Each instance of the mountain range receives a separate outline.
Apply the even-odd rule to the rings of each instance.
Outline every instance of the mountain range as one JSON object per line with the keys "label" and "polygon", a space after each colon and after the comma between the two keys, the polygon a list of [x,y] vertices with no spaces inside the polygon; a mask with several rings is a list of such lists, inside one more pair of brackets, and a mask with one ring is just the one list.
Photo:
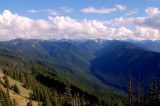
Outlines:
{"label": "mountain range", "polygon": [[20,39],[16,39],[10,41],[0,42],[0,55],[3,56],[3,55],[8,56],[12,59],[12,55],[15,55],[30,61],[34,61],[39,63],[43,63],[59,71],[64,78],[68,78],[72,81],[77,85],[80,85],[87,89],[89,88],[95,90],[109,91],[117,93],[124,95],[126,91],[126,87],[128,83],[128,76],[130,72],[134,83],[135,88],[140,74],[141,83],[144,88],[147,91],[149,87],[148,85],[152,80],[155,76],[159,81],[160,69],[160,52],[159,54],[160,49],[159,47],[160,41],[134,41],[130,40],[126,41],[108,40],[79,40],[75,41],[71,40],[52,40]]}

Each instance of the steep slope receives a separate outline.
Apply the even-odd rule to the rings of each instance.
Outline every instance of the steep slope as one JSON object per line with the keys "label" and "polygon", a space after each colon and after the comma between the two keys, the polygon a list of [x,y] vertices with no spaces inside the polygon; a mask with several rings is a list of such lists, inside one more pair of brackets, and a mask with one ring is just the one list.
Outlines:
{"label": "steep slope", "polygon": [[[72,103],[73,103],[78,92],[79,92],[80,99],[81,98],[86,101],[88,105],[99,104],[100,102],[105,103],[116,103],[117,97],[119,101],[120,99],[124,101],[124,99],[121,95],[111,92],[111,90],[106,87],[86,79],[84,77],[80,76],[69,75],[68,73],[65,73],[54,69],[48,65],[42,62],[40,62],[30,61],[18,56],[19,55],[15,54],[4,48],[2,49],[1,47],[0,52],[0,67],[1,71],[12,78],[11,80],[9,77],[9,81],[13,84],[13,83],[16,83],[19,88],[23,93],[22,97],[23,96],[28,97],[28,94],[30,91],[34,93],[33,94],[32,99],[36,101],[41,101],[44,105],[48,103],[52,104],[53,105],[57,104],[62,106],[65,105],[66,98],[65,94],[67,85],[68,84],[68,80],[70,80],[70,86],[72,95]],[[19,99],[19,95],[13,95],[15,99],[16,98]],[[13,89],[12,88],[9,87],[9,90]],[[19,82],[23,82],[23,84],[21,83]],[[20,98],[24,100],[26,99]],[[13,81],[16,80],[18,81]],[[25,90],[28,89],[30,90]]]}
{"label": "steep slope", "polygon": [[61,74],[64,75],[65,78],[68,77],[75,83],[77,83],[77,85],[79,85],[87,87],[98,90],[103,90],[108,89],[108,86],[107,86],[101,82],[101,81],[91,74],[90,73],[89,69],[90,65],[89,60],[93,58],[94,56],[88,52],[87,52],[79,47],[76,46],[72,44],[64,42],[43,41],[39,40],[29,40],[17,39],[10,41],[1,43],[0,46],[3,50],[1,51],[3,52],[6,50],[7,53],[9,51],[27,59],[36,61],[40,63],[44,63],[43,62],[56,69],[60,70]]}
{"label": "steep slope", "polygon": [[74,71],[71,69],[78,70],[88,70],[89,68],[90,63],[87,61],[94,58],[94,55],[82,49],[81,48],[70,43],[64,42],[45,41],[43,40],[31,40],[18,39],[10,41],[1,43],[0,47],[1,46],[7,48],[11,51],[28,59],[33,60],[37,60],[44,61],[49,64],[53,66],[56,66],[55,68],[59,68],[57,66],[62,65],[64,66],[62,67],[71,68],[68,70],[70,70]]}
{"label": "steep slope", "polygon": [[106,47],[104,49],[99,51],[99,53],[103,53],[95,59],[91,61],[91,70],[97,78],[101,79],[104,83],[114,86],[121,89],[126,89],[125,86],[127,85],[128,81],[128,76],[129,72],[130,72],[135,82],[136,81],[137,81],[139,73],[141,74],[141,77],[142,85],[145,85],[144,86],[149,83],[154,78],[152,77],[157,77],[159,81],[158,75],[159,77],[160,73],[159,71],[160,67],[160,53],[152,52],[136,46],[129,43],[121,42],[114,42],[116,43],[112,43]]}
{"label": "steep slope", "polygon": [[[27,106],[27,104],[29,101],[29,93],[33,92],[31,90],[27,90],[27,89],[23,87],[24,84],[9,77],[8,78],[10,85],[11,86],[15,85],[16,84],[20,91],[20,94],[16,94],[13,90],[9,90],[9,95],[10,93],[11,100],[15,99],[17,103],[17,106]],[[0,88],[3,89],[4,92],[6,92],[6,88],[4,86],[4,82],[5,84],[3,77],[4,79],[4,73],[3,75],[2,70],[0,70],[0,79],[2,80],[2,84],[0,84]],[[38,102],[36,101],[32,101],[33,105],[34,106],[38,106]]]}
{"label": "steep slope", "polygon": [[82,41],[77,44],[78,46],[87,51],[93,54],[94,54],[98,51],[102,49],[106,46],[115,41],[113,40],[109,40],[95,39],[96,40],[91,40],[83,41],[82,43]]}

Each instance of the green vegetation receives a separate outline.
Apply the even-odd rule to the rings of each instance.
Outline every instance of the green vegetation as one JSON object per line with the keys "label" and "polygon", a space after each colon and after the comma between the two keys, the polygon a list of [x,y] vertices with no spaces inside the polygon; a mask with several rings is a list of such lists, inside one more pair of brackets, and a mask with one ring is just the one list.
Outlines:
{"label": "green vegetation", "polygon": [[5,73],[4,77],[5,83],[5,87],[8,88],[10,87],[7,75]]}
{"label": "green vegetation", "polygon": [[[10,100],[10,91],[15,93],[15,95],[22,95],[22,92],[20,92],[22,86],[25,87],[28,92],[29,96],[26,97],[28,101],[28,106],[33,106],[36,100],[39,105],[48,106],[58,106],[89,105],[93,106],[97,105],[102,106],[122,106],[125,104],[130,106],[133,105],[141,106],[142,104],[148,106],[159,105],[160,83],[158,86],[155,79],[150,89],[150,93],[146,95],[148,85],[145,83],[149,83],[154,75],[157,79],[160,75],[159,71],[160,67],[160,54],[155,52],[147,51],[145,49],[136,46],[129,43],[125,43],[117,41],[111,41],[102,45],[103,44],[96,44],[96,42],[89,42],[85,44],[81,44],[80,47],[76,46],[70,43],[64,42],[45,41],[35,40],[23,40],[19,39],[11,41],[8,42],[0,43],[0,69],[4,73],[4,77],[0,79],[0,85],[4,86],[5,90],[0,87],[0,102],[3,106],[4,102],[8,106],[17,104],[15,100]],[[126,85],[128,82],[128,72],[129,70],[133,78],[132,79],[130,75],[130,80],[128,88],[128,95],[127,100],[125,97]],[[11,78],[17,81],[21,82],[22,85],[15,84],[9,83]],[[142,79],[140,79],[144,81],[140,85],[140,80],[138,81],[138,77],[139,72],[143,73]],[[138,87],[134,82],[138,82]],[[144,89],[142,90],[143,85],[145,85]],[[81,49],[81,47],[85,49]]]}
{"label": "green vegetation", "polygon": [[20,94],[20,91],[16,84],[14,84],[12,88],[13,89],[15,93]]}
{"label": "green vegetation", "polygon": [[[75,104],[84,105],[113,105],[118,103],[118,100],[121,100],[123,104],[124,102],[124,97],[120,95],[114,93],[102,91],[97,91],[88,87],[88,89],[86,86],[80,85],[69,79],[71,77],[68,77],[69,75],[59,71],[53,68],[46,64],[41,62],[29,61],[22,58],[18,57],[15,55],[7,55],[9,56],[4,55],[0,57],[0,68],[5,75],[4,77],[5,81],[6,89],[7,87],[6,97],[10,98],[9,95],[9,89],[13,88],[11,87],[10,86],[8,80],[8,76],[20,82],[24,83],[24,87],[32,91],[30,95],[28,105],[31,106],[32,104],[32,100],[33,100],[43,104],[42,105],[48,106],[55,105],[62,105],[60,106],[67,105],[71,105]],[[17,88],[15,84],[14,86],[14,90],[18,95],[18,86]],[[12,103],[11,100],[7,100],[8,104]],[[15,100],[14,103],[15,105]]]}
{"label": "green vegetation", "polygon": [[131,77],[129,74],[129,80],[128,93],[126,105],[129,106],[135,106],[133,105],[138,106],[160,106],[160,81],[157,85],[156,78],[154,78],[152,84],[151,84],[149,93],[145,93],[143,90],[143,86],[140,87],[140,78],[139,80],[137,88],[137,92],[135,97],[133,94],[133,82]]}
{"label": "green vegetation", "polygon": [[6,94],[0,87],[0,104],[3,106],[11,106],[12,103],[10,98],[8,94],[8,93],[9,92],[7,88]]}

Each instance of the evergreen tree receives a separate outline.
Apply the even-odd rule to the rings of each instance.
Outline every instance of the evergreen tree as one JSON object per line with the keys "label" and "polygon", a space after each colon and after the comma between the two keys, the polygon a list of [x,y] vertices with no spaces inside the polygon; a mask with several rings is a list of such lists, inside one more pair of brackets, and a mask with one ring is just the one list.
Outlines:
{"label": "evergreen tree", "polygon": [[24,87],[28,89],[32,87],[31,86],[30,77],[28,73],[27,73],[25,77],[25,80]]}
{"label": "evergreen tree", "polygon": [[156,77],[155,79],[154,77],[153,82],[150,88],[149,99],[149,105],[151,106],[155,106],[156,104],[156,96],[157,88],[156,81]]}
{"label": "evergreen tree", "polygon": [[160,83],[159,81],[157,92],[157,100],[159,106],[160,104]]}
{"label": "evergreen tree", "polygon": [[0,87],[0,103],[1,105],[0,106],[3,106],[5,100],[4,93]]}
{"label": "evergreen tree", "polygon": [[13,89],[15,93],[20,94],[20,91],[17,85],[15,84],[14,83]]}
{"label": "evergreen tree", "polygon": [[47,89],[44,91],[44,97],[43,95],[44,100],[43,101],[43,106],[52,106],[50,99],[50,95]]}
{"label": "evergreen tree", "polygon": [[51,103],[57,106],[58,104],[58,95],[56,90],[54,90],[52,98],[52,102],[54,103]]}
{"label": "evergreen tree", "polygon": [[8,88],[10,87],[9,80],[8,81],[8,77],[5,73],[4,77],[5,83],[5,87]]}
{"label": "evergreen tree", "polygon": [[12,106],[17,106],[17,103],[15,99],[13,99],[12,102]]}
{"label": "evergreen tree", "polygon": [[71,101],[72,97],[70,84],[70,80],[69,79],[66,87],[65,98],[66,104],[71,105]]}
{"label": "evergreen tree", "polygon": [[139,74],[138,87],[137,91],[137,95],[136,106],[140,106],[140,72]]}
{"label": "evergreen tree", "polygon": [[13,105],[12,104],[12,103],[10,99],[9,88],[7,88],[6,95],[6,101],[5,99],[7,106]]}
{"label": "evergreen tree", "polygon": [[24,75],[21,71],[19,74],[19,76],[20,82],[24,83],[25,82]]}
{"label": "evergreen tree", "polygon": [[0,84],[2,84],[2,81],[0,76]]}
{"label": "evergreen tree", "polygon": [[129,80],[128,93],[127,104],[125,105],[130,106],[132,106],[132,91],[133,93],[132,88],[133,84],[130,73],[129,74]]}

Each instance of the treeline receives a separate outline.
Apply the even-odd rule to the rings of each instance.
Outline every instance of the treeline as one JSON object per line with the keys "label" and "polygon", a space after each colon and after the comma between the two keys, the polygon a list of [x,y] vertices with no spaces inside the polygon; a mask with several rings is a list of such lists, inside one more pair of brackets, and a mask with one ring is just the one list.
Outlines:
{"label": "treeline", "polygon": [[[120,106],[124,103],[121,100],[120,96],[115,94],[115,95],[112,94],[110,95],[105,94],[105,91],[103,94],[108,96],[109,97],[113,97],[109,99],[104,98],[97,93],[99,92],[88,89],[89,90],[84,90],[83,87],[78,86],[74,82],[73,84],[71,80],[63,78],[64,77],[59,74],[57,74],[58,72],[49,66],[41,63],[40,64],[36,62],[32,61],[28,61],[22,60],[19,58],[14,57],[10,58],[0,57],[0,67],[5,75],[7,75],[16,80],[23,83],[25,88],[32,90],[29,97],[30,102],[28,102],[28,106],[32,106],[32,100],[38,101],[39,105],[48,106],[76,106],[90,106],[92,105],[107,106],[117,105]],[[18,94],[20,94],[16,85],[11,87],[7,89],[13,90]],[[114,99],[117,98],[116,100]]]}
{"label": "treeline", "polygon": [[144,90],[142,86],[141,87],[140,78],[140,73],[139,75],[139,79],[137,84],[137,88],[136,95],[134,95],[133,88],[133,81],[130,74],[129,73],[129,77],[128,92],[127,101],[125,105],[130,106],[160,106],[160,81],[157,85],[156,78],[154,78],[150,86],[150,88],[149,93],[147,93],[143,92]]}
{"label": "treeline", "polygon": [[[52,72],[47,74],[47,72],[43,74],[39,69],[37,70],[35,66],[33,67],[35,68],[31,67],[34,69],[34,74],[30,71],[23,71],[15,70],[7,68],[3,69],[3,72],[4,74],[9,76],[14,79],[23,83],[24,83],[24,87],[33,91],[30,95],[29,99],[37,101],[40,103],[42,103],[43,106],[49,106],[56,105],[60,106],[73,105],[79,106],[81,105],[85,106],[90,105],[104,105],[115,104],[112,102],[106,99],[106,101],[97,96],[95,96],[89,93],[84,91],[77,87],[71,84],[70,80],[68,78],[67,83],[63,83],[58,81],[53,77],[57,75],[53,73]],[[12,88],[7,84],[10,90]],[[117,102],[115,102],[116,105]],[[42,70],[44,71],[43,68]],[[54,76],[51,76],[52,75]],[[119,104],[119,101],[118,102]]]}

